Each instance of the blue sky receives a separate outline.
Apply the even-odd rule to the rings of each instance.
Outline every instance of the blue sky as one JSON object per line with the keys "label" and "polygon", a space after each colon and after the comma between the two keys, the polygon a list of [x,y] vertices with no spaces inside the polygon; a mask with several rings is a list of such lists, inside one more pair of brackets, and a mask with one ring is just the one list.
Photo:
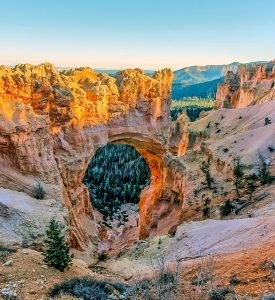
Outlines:
{"label": "blue sky", "polygon": [[275,0],[269,0],[139,0],[10,0],[1,2],[0,10],[1,14],[0,21],[0,64],[37,63],[48,61],[60,66],[90,66],[94,68],[116,68],[137,67],[149,69],[158,69],[164,67],[169,67],[177,69],[185,66],[228,63],[235,61],[245,62],[260,60],[270,60],[275,58]]}

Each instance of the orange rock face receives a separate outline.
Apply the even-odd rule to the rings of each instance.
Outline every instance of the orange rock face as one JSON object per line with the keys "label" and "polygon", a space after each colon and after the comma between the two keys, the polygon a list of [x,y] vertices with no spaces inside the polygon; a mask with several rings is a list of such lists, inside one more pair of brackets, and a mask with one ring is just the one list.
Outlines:
{"label": "orange rock face", "polygon": [[86,227],[93,218],[93,212],[87,188],[82,183],[86,169],[96,150],[108,143],[126,143],[135,147],[144,157],[148,163],[152,173],[151,185],[142,192],[140,206],[141,216],[140,237],[167,232],[176,224],[180,222],[179,209],[182,205],[184,188],[180,179],[179,164],[174,155],[183,154],[185,150],[184,146],[186,137],[183,133],[182,124],[175,125],[171,121],[169,115],[171,88],[173,76],[171,70],[166,69],[157,72],[151,77],[146,76],[143,71],[138,69],[121,71],[114,77],[104,74],[96,74],[89,68],[83,68],[67,71],[59,72],[50,64],[42,64],[38,66],[26,65],[19,65],[14,68],[0,67],[0,187],[31,193],[36,180],[42,182],[47,194],[63,203],[69,214],[67,222],[70,226],[69,239],[71,246],[84,250],[92,239],[91,230]]}
{"label": "orange rock face", "polygon": [[219,84],[216,96],[216,104],[218,107],[233,108],[240,108],[255,104],[263,103],[271,100],[275,100],[275,61],[272,61],[266,64],[244,65],[239,66],[236,75],[231,71],[225,76],[224,83]]}

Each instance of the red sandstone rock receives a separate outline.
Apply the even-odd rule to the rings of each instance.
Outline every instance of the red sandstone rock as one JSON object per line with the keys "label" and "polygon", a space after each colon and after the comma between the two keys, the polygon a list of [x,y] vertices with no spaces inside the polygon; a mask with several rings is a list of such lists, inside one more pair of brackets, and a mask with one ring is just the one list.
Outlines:
{"label": "red sandstone rock", "polygon": [[[96,74],[89,68],[83,68],[61,72],[57,71],[51,64],[42,64],[37,66],[27,65],[19,65],[13,68],[0,67],[0,186],[30,193],[33,187],[34,180],[42,181],[48,195],[61,201],[70,213],[67,222],[70,226],[69,239],[71,246],[84,250],[94,237],[87,225],[93,217],[92,207],[87,188],[81,183],[89,162],[97,149],[107,143],[126,143],[135,147],[142,154],[149,165],[152,175],[151,185],[142,192],[140,206],[141,215],[140,236],[145,237],[152,234],[168,232],[171,227],[178,223],[183,197],[180,174],[178,170],[180,163],[171,155],[184,154],[185,148],[184,144],[183,123],[179,124],[176,130],[170,119],[169,112],[172,79],[173,75],[171,70],[166,69],[157,72],[150,78],[140,69],[120,71],[114,78],[105,74]],[[173,215],[173,221],[160,223],[161,218],[166,220],[169,215]]]}
{"label": "red sandstone rock", "polygon": [[233,108],[240,108],[252,105],[266,102],[271,100],[275,100],[275,61],[270,62],[265,64],[243,65],[239,66],[236,74],[230,71],[225,77],[224,82],[219,85],[216,96],[216,104],[218,107]]}

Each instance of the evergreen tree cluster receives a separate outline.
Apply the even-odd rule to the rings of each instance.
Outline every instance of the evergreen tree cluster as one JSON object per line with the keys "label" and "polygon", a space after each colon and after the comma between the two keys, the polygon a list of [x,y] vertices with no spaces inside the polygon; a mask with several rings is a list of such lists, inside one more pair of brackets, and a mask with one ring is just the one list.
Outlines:
{"label": "evergreen tree cluster", "polygon": [[95,208],[105,216],[112,216],[118,211],[122,204],[129,203],[138,204],[141,191],[145,186],[149,185],[151,174],[148,165],[142,156],[137,152],[135,148],[128,145],[119,145],[109,144],[97,150],[89,165],[83,180],[84,184],[88,187],[90,194],[92,203]]}
{"label": "evergreen tree cluster", "polygon": [[189,118],[192,122],[196,120],[201,112],[210,110],[214,108],[215,103],[214,99],[208,98],[188,97],[187,97],[177,100],[173,100],[171,105],[170,114],[173,121],[175,121],[180,114],[184,111],[186,112]]}

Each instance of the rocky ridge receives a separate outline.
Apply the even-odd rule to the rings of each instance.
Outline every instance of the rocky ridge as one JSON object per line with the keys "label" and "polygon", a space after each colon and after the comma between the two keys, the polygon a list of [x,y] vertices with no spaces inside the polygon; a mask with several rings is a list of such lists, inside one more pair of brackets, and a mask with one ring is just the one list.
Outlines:
{"label": "rocky ridge", "polygon": [[238,68],[236,74],[232,71],[227,72],[227,75],[225,76],[224,83],[219,84],[216,96],[216,103],[217,107],[234,108],[239,108],[247,106],[266,102],[271,100],[275,100],[275,61],[268,62],[270,63],[241,65]]}
{"label": "rocky ridge", "polygon": [[30,65],[18,65],[13,68],[2,66],[0,72],[0,159],[1,166],[0,186],[4,188],[24,192],[31,195],[37,182],[41,183],[46,192],[46,197],[55,199],[63,204],[65,218],[64,222],[70,226],[69,241],[71,246],[82,250],[90,248],[96,243],[97,235],[93,217],[93,211],[87,189],[81,182],[86,169],[96,149],[108,143],[126,143],[132,145],[142,154],[149,165],[152,175],[151,185],[142,192],[140,205],[141,217],[140,238],[170,229],[159,228],[159,220],[173,214],[175,224],[179,223],[179,210],[183,197],[183,187],[178,179],[181,176],[173,156],[184,154],[186,136],[181,125],[176,127],[170,120],[169,112],[172,78],[172,72],[167,69],[155,72],[152,77],[147,77],[141,69],[119,71],[115,78],[108,75],[94,73],[89,67],[60,72],[49,63],[36,66]]}

